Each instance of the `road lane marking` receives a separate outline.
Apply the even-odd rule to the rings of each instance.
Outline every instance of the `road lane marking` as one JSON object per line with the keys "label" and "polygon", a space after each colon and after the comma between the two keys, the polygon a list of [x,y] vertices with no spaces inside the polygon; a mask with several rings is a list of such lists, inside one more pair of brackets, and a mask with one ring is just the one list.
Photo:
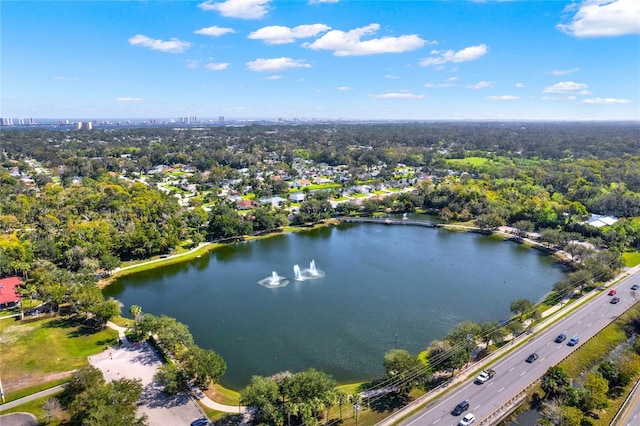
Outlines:
{"label": "road lane marking", "polygon": [[576,323],[579,324],[583,321],[581,320]]}
{"label": "road lane marking", "polygon": [[512,367],[512,368],[508,370],[510,372],[516,368],[514,367]]}
{"label": "road lane marking", "polygon": [[545,357],[544,357],[540,360],[543,361],[547,358]]}
{"label": "road lane marking", "polygon": [[473,410],[476,411],[481,407],[481,405],[479,405],[475,407],[474,406]]}
{"label": "road lane marking", "polygon": [[488,387],[494,384],[492,383],[494,382],[491,382],[486,386]]}
{"label": "road lane marking", "polygon": [[520,378],[521,377],[526,374],[526,371],[524,371],[524,372],[520,374]]}
{"label": "road lane marking", "polygon": [[545,345],[547,346],[551,344],[551,342],[549,342]]}
{"label": "road lane marking", "polygon": [[589,327],[593,324],[591,323],[590,323],[586,326]]}
{"label": "road lane marking", "polygon": [[499,393],[503,391],[504,389],[504,387],[503,387],[499,389],[498,392]]}
{"label": "road lane marking", "polygon": [[440,417],[439,419],[438,419],[432,423],[434,424],[438,423],[441,419]]}

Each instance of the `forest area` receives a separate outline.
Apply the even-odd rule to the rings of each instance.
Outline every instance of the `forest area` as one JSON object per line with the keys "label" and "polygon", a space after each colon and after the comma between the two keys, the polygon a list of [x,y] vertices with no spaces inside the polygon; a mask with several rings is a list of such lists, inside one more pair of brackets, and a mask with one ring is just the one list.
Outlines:
{"label": "forest area", "polygon": [[[640,125],[636,123],[557,123],[553,122],[466,123],[435,123],[374,124],[260,125],[237,127],[96,129],[91,131],[19,130],[2,129],[0,144],[0,277],[20,276],[24,295],[37,297],[57,311],[62,307],[103,325],[120,311],[116,301],[103,299],[97,281],[124,263],[166,255],[207,242],[240,240],[248,236],[278,231],[287,226],[308,226],[341,216],[374,216],[392,213],[426,212],[437,214],[444,223],[473,225],[488,233],[508,225],[521,238],[535,233],[540,244],[569,253],[571,272],[554,286],[549,303],[589,289],[615,276],[626,260],[640,250]],[[452,348],[471,334],[488,344],[523,331],[527,320],[536,321],[541,313],[526,300],[516,300],[510,308],[518,320],[503,327],[495,323],[480,324],[462,323],[441,341],[431,342],[427,357],[435,367],[456,369],[468,362],[476,347]],[[269,422],[281,424],[288,415],[312,423],[319,410],[332,403],[315,400],[301,412],[289,413],[276,408],[280,398],[303,398],[296,381],[317,380],[325,399],[347,401],[347,394],[333,392],[335,382],[314,370],[295,375],[288,388],[279,387],[279,378],[257,378],[241,393],[244,403],[255,405],[265,388],[273,400],[258,412]],[[224,361],[215,354],[194,348],[187,330],[173,319],[148,317],[137,325],[140,336],[163,328],[170,331],[164,339],[190,355],[183,358],[196,378],[201,365],[215,359],[216,371],[199,371],[200,376],[215,382],[224,371]],[[417,368],[421,360],[402,351],[387,354],[384,361],[388,375]],[[191,190],[191,197],[176,197],[177,190],[167,191],[163,183],[172,174]],[[363,186],[377,190],[402,188],[383,197],[349,198]],[[169,367],[162,374],[175,391],[183,388],[185,378]],[[326,185],[315,190],[294,188],[296,181],[322,178]],[[616,218],[610,226],[596,227],[587,223],[592,214]],[[280,197],[285,201],[278,206],[258,201],[266,197]],[[398,390],[405,397],[416,383],[414,377]],[[305,195],[304,201],[292,202],[289,194],[298,191]],[[239,209],[238,199],[255,202],[247,209]]]}

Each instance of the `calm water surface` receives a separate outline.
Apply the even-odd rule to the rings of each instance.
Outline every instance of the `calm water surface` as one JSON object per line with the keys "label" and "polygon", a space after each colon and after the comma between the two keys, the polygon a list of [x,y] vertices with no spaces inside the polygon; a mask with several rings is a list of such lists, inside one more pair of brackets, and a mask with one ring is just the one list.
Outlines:
{"label": "calm water surface", "polygon": [[[270,375],[282,370],[299,371],[312,367],[327,372],[340,382],[351,382],[379,377],[383,371],[382,358],[387,350],[397,347],[418,353],[461,321],[470,320],[477,322],[506,319],[510,316],[509,305],[512,300],[522,298],[537,302],[563,277],[563,269],[547,256],[514,243],[497,241],[487,236],[411,226],[388,226],[376,224],[351,224],[285,235],[221,248],[189,263],[165,267],[122,278],[106,289],[105,294],[121,300],[126,314],[132,304],[141,305],[144,312],[168,315],[187,325],[199,346],[212,349],[221,354],[229,366],[222,384],[237,389],[247,385],[252,375]],[[311,260],[326,276],[317,280],[300,282],[293,280],[293,267],[308,268]],[[268,288],[258,285],[258,281],[271,275],[273,270],[291,281],[285,288]]]}

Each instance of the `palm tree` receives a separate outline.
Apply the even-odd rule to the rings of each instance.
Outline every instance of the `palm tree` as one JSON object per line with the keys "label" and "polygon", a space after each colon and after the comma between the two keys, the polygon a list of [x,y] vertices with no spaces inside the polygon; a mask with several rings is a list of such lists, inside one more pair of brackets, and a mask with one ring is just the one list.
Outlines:
{"label": "palm tree", "polygon": [[33,284],[28,284],[24,286],[21,292],[22,294],[28,296],[30,301],[30,305],[29,308],[32,308],[32,302],[33,298],[37,293],[37,287]]}

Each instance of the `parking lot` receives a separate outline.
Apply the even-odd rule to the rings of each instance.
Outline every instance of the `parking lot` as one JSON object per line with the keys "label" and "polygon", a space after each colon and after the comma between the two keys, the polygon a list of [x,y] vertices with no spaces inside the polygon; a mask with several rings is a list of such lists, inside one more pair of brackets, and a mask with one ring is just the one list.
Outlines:
{"label": "parking lot", "polygon": [[163,393],[161,387],[154,383],[153,378],[157,369],[162,363],[159,355],[152,346],[145,342],[131,344],[127,343],[118,348],[108,349],[99,354],[89,357],[90,363],[102,371],[107,381],[138,378],[142,380],[143,392],[139,409],[139,414],[147,414],[150,426],[179,426],[190,425],[193,420],[205,415],[197,403],[187,393],[182,393],[175,396],[168,396]]}

